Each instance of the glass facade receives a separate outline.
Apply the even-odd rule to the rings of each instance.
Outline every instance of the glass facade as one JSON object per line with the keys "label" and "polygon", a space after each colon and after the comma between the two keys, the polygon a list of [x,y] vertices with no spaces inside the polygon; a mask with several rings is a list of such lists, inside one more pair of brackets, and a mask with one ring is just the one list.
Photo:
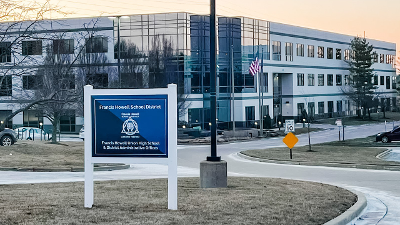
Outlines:
{"label": "glass facade", "polygon": [[[170,83],[178,84],[178,95],[187,94],[201,94],[203,101],[203,109],[190,109],[189,123],[204,128],[208,128],[210,102],[209,103],[210,81],[210,28],[209,15],[195,15],[188,13],[167,13],[165,14],[133,15],[126,18],[121,17],[114,19],[114,45],[115,59],[120,58],[120,78],[109,78],[110,85],[118,79],[122,88],[150,88],[165,87]],[[270,53],[269,22],[265,21],[242,17],[218,17],[217,44],[217,80],[218,88],[217,116],[220,128],[230,127],[231,115],[231,94],[233,89],[235,93],[257,93],[256,76],[252,76],[248,71],[250,63],[257,57],[264,60],[270,60]],[[120,37],[120,44],[118,47],[118,33]],[[234,79],[234,88],[231,87]]]}

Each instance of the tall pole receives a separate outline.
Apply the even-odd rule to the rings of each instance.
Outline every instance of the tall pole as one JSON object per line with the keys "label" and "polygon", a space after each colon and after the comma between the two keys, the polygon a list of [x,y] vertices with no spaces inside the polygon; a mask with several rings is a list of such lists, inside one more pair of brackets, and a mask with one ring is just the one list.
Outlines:
{"label": "tall pole", "polygon": [[235,110],[234,104],[235,102],[235,98],[234,93],[235,95],[234,86],[234,68],[233,61],[234,57],[233,53],[234,51],[234,47],[235,46],[231,45],[231,69],[232,85],[231,83],[232,89],[232,114],[233,132],[233,137],[235,137],[235,118],[234,114]]}
{"label": "tall pole", "polygon": [[118,72],[119,84],[119,88],[121,88],[122,81],[121,76],[121,71],[120,64],[121,66],[120,55],[120,51],[121,53],[120,48],[120,16],[117,16],[117,39],[118,55]]}
{"label": "tall pole", "polygon": [[211,110],[210,108],[211,113],[210,118],[211,116],[211,156],[207,156],[207,161],[219,161],[222,159],[217,156],[217,146],[216,133],[217,135],[216,128],[216,113],[217,109],[216,104],[216,50],[216,7],[215,0],[210,0],[210,58],[210,104]]}
{"label": "tall pole", "polygon": [[[261,134],[263,137],[263,113],[264,115],[263,108],[263,99],[264,85],[263,87],[264,82],[261,83],[263,84],[260,83],[261,100],[261,113],[260,120],[261,132],[262,130]],[[260,81],[263,81],[264,76],[263,69],[263,49],[262,47],[261,63],[261,74]]]}
{"label": "tall pole", "polygon": [[[259,105],[259,111],[260,127],[259,136],[262,137],[263,135],[262,118],[262,114],[261,97],[261,76],[260,71],[257,72],[258,78],[258,89]],[[259,60],[258,58],[257,60]]]}

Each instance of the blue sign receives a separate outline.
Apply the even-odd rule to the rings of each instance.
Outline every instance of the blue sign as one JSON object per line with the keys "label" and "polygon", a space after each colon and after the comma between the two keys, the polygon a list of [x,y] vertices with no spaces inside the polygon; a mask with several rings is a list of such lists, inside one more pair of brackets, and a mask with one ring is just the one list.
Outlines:
{"label": "blue sign", "polygon": [[98,95],[93,95],[91,99],[92,107],[92,157],[168,157],[168,108],[167,95],[110,95],[106,96]]}

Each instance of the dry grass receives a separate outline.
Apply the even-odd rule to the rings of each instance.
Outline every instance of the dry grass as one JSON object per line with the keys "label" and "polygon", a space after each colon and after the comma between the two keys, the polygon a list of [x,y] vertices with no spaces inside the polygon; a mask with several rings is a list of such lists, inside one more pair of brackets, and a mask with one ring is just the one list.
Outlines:
{"label": "dry grass", "polygon": [[83,142],[62,142],[59,144],[50,144],[50,142],[40,141],[33,141],[19,140],[15,145],[9,146],[0,146],[0,163],[1,167],[26,168],[26,167],[45,168],[51,167],[52,168],[58,168],[83,167],[84,161],[84,149]]}
{"label": "dry grass", "polygon": [[199,178],[183,178],[178,180],[178,211],[167,210],[167,179],[95,182],[95,203],[93,209],[84,209],[83,182],[71,183],[40,184],[0,185],[0,224],[322,224],[341,214],[355,203],[357,197],[349,191],[333,186],[316,183],[278,179],[260,178],[228,178],[229,187],[225,189],[199,189]]}
{"label": "dry grass", "polygon": [[[376,165],[381,167],[388,166],[400,166],[400,162],[386,161],[376,158],[376,156],[386,150],[390,146],[398,146],[398,143],[386,143],[384,144],[375,142],[375,136],[371,136],[366,138],[353,139],[344,141],[338,141],[312,145],[310,153],[309,146],[301,146],[293,148],[293,159],[290,160],[289,153],[289,149],[285,147],[243,151],[242,153],[248,156],[264,159],[283,161],[288,161],[304,163],[320,164],[323,165],[342,166],[347,167],[353,165],[367,166],[372,165]],[[381,169],[378,166],[377,169]]]}

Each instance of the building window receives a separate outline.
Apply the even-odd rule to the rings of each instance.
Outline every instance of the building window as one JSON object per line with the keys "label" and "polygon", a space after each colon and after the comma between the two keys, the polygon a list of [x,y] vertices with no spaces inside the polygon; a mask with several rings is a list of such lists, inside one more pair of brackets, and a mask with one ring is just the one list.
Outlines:
{"label": "building window", "polygon": [[297,56],[305,57],[304,56],[304,44],[300,44],[298,43],[296,47],[297,51]]}
{"label": "building window", "polygon": [[349,85],[350,81],[349,83],[349,75],[345,75],[344,79],[344,83],[345,85]]}
{"label": "building window", "polygon": [[305,108],[305,107],[304,103],[297,103],[298,115],[299,116],[301,116],[303,111]]}
{"label": "building window", "polygon": [[90,38],[87,38],[86,41],[86,53],[104,53],[108,52],[108,44],[107,37],[94,37]]}
{"label": "building window", "polygon": [[327,86],[333,86],[333,74],[328,74],[327,77]]}
{"label": "building window", "polygon": [[378,63],[378,55],[375,51],[372,56],[373,60],[373,62]]}
{"label": "building window", "polygon": [[318,46],[318,58],[324,58],[324,47],[320,46]]}
{"label": "building window", "polygon": [[391,64],[391,55],[386,55],[386,64]]}
{"label": "building window", "polygon": [[345,49],[344,56],[344,60],[350,60],[350,50],[349,49]]}
{"label": "building window", "polygon": [[0,96],[12,96],[12,75],[7,75],[5,76],[0,76],[1,85],[0,90]]}
{"label": "building window", "polygon": [[23,89],[28,90],[35,90],[39,88],[40,88],[43,83],[43,76],[39,75],[27,75],[22,77],[23,79]]}
{"label": "building window", "polygon": [[246,124],[247,127],[253,127],[253,126],[255,122],[255,106],[249,106],[245,107]]}
{"label": "building window", "polygon": [[142,88],[143,86],[143,74],[141,73],[121,73],[121,87],[124,88]]}
{"label": "building window", "polygon": [[43,112],[40,110],[25,110],[27,111],[23,111],[23,126],[26,127],[39,127],[41,122],[42,124],[43,122]]}
{"label": "building window", "polygon": [[11,62],[11,42],[0,42],[0,52],[1,56],[0,59],[0,63],[7,62]]}
{"label": "building window", "polygon": [[304,74],[302,73],[298,73],[297,76],[297,86],[304,86]]}
{"label": "building window", "polygon": [[336,49],[336,58],[337,60],[341,60],[342,58],[342,54],[341,49]]}
{"label": "building window", "polygon": [[7,121],[5,121],[5,120],[7,116],[11,114],[12,112],[12,110],[0,110],[0,119],[3,124],[5,122],[5,126],[7,128],[13,129],[13,123],[12,119],[10,119]]}
{"label": "building window", "polygon": [[308,105],[308,116],[310,119],[314,119],[315,115],[315,103],[313,102],[309,102]]}
{"label": "building window", "polygon": [[342,84],[342,75],[338,74],[336,76],[336,86],[341,86]]}
{"label": "building window", "polygon": [[390,85],[391,81],[390,80],[390,76],[386,76],[386,89],[390,89]]}
{"label": "building window", "polygon": [[342,109],[342,101],[337,101],[337,111],[340,117],[340,115],[341,115],[343,110]]}
{"label": "building window", "polygon": [[324,74],[318,74],[318,86],[324,86]]}
{"label": "building window", "polygon": [[319,115],[323,115],[324,113],[324,102],[318,102],[318,113]]}
{"label": "building window", "polygon": [[75,111],[73,110],[65,110],[64,113],[64,115],[60,116],[60,131],[63,132],[75,132]]}
{"label": "building window", "polygon": [[71,73],[66,73],[68,74],[63,74],[59,79],[58,85],[61,90],[75,89],[75,75]]}
{"label": "building window", "polygon": [[87,74],[86,77],[86,85],[91,85],[95,88],[107,88],[108,86],[108,74]]}
{"label": "building window", "polygon": [[314,78],[314,74],[308,74],[308,86],[314,86],[315,85]]}
{"label": "building window", "polygon": [[308,57],[314,57],[314,46],[312,45],[308,45]]}
{"label": "building window", "polygon": [[286,42],[285,45],[285,49],[286,61],[293,61],[293,43],[290,43]]}
{"label": "building window", "polygon": [[333,59],[333,48],[327,48],[327,59]]}
{"label": "building window", "polygon": [[385,80],[384,76],[380,76],[380,85],[384,85],[384,80]]}
{"label": "building window", "polygon": [[279,41],[272,41],[272,55],[273,53],[272,59],[276,61],[281,61],[281,42]]}
{"label": "building window", "polygon": [[56,54],[73,54],[74,52],[74,39],[60,39],[58,40],[53,40],[53,53]]}
{"label": "building window", "polygon": [[392,79],[392,89],[396,89],[396,77],[393,76]]}
{"label": "building window", "polygon": [[40,40],[36,40],[38,41],[22,41],[22,55],[42,55],[42,41]]}
{"label": "building window", "polygon": [[378,75],[374,75],[373,79],[373,83],[374,85],[378,85]]}
{"label": "building window", "polygon": [[384,63],[384,54],[380,54],[380,63]]}

